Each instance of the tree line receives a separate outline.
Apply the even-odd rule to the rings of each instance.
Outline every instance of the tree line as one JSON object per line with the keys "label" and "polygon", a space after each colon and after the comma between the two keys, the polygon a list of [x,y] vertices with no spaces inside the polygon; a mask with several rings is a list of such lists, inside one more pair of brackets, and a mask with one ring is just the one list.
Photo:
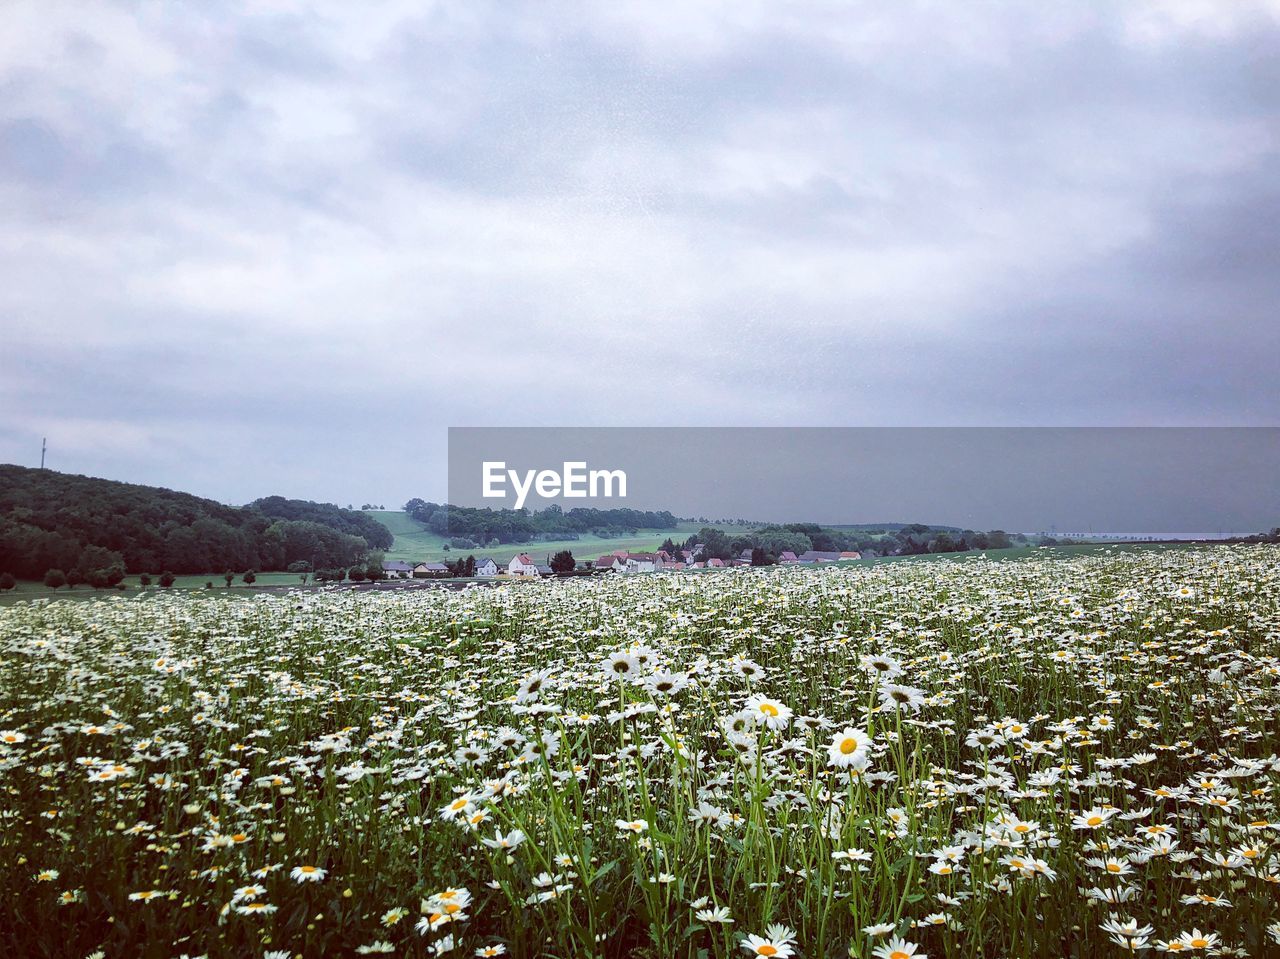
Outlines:
{"label": "tree line", "polygon": [[240,508],[166,489],[9,465],[0,465],[0,570],[22,578],[40,579],[52,568],[90,584],[100,572],[108,579],[143,572],[203,573],[216,569],[285,570],[292,564],[305,563],[314,569],[348,567],[362,563],[371,552],[391,546],[392,535],[386,527],[365,515],[330,505],[270,496]]}
{"label": "tree line", "polygon": [[435,533],[449,538],[454,548],[465,548],[527,543],[539,540],[572,540],[589,533],[604,537],[633,535],[640,529],[676,529],[679,521],[670,511],[652,511],[623,508],[603,509],[582,507],[565,510],[554,504],[542,510],[474,508],[435,503],[413,498],[404,505],[405,513]]}
{"label": "tree line", "polygon": [[704,527],[679,545],[668,538],[661,547],[670,552],[702,546],[701,559],[733,560],[750,549],[755,565],[767,565],[777,562],[784,552],[791,551],[798,556],[810,550],[829,552],[855,551],[879,556],[953,552],[961,552],[973,549],[1001,549],[1028,542],[1023,534],[1011,534],[1001,530],[979,531],[909,524],[890,529],[850,529],[826,527],[811,523],[787,524],[769,524],[744,533],[730,534],[715,527]]}

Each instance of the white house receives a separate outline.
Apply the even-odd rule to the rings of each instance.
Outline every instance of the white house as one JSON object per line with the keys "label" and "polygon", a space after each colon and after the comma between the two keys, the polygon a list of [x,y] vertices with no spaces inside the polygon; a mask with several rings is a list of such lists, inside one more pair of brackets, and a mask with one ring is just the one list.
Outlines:
{"label": "white house", "polygon": [[475,570],[475,575],[484,577],[497,576],[499,572],[499,567],[492,558],[486,557],[482,557],[476,561]]}
{"label": "white house", "polygon": [[657,567],[654,554],[646,553],[640,553],[638,554],[628,554],[625,559],[625,568],[623,571],[627,573],[639,573],[654,572]]}
{"label": "white house", "polygon": [[413,565],[405,562],[397,561],[391,561],[389,562],[384,562],[382,567],[385,577],[389,579],[404,579],[411,578],[414,569]]}
{"label": "white house", "polygon": [[538,567],[525,552],[513,557],[507,565],[507,571],[510,575],[519,576],[531,576],[535,577],[539,575]]}

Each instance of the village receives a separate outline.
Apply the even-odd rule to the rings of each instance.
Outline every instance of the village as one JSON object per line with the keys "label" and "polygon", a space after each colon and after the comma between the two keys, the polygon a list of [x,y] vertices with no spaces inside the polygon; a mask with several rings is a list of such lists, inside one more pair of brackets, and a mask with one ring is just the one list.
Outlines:
{"label": "village", "polygon": [[[475,557],[474,578],[491,578],[504,576],[530,578],[560,575],[619,574],[635,574],[728,568],[753,565],[752,549],[744,549],[730,561],[715,557],[703,559],[703,544],[695,544],[690,548],[672,552],[660,549],[653,552],[632,552],[617,550],[592,560],[578,561],[575,568],[559,574],[549,565],[536,563],[528,552],[520,552],[504,563],[487,556]],[[382,564],[385,579],[421,579],[454,577],[456,572],[443,562],[421,562],[387,561]],[[827,551],[809,550],[799,554],[786,550],[777,557],[777,565],[815,565],[862,559],[859,551]]]}

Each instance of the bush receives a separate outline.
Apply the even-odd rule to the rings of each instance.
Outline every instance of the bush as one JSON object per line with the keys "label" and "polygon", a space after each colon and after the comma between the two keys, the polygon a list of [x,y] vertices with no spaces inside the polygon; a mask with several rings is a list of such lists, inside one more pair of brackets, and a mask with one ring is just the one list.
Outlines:
{"label": "bush", "polygon": [[362,582],[366,579],[364,571],[358,568],[352,568],[347,577],[353,582]]}
{"label": "bush", "polygon": [[256,582],[257,575],[255,570],[250,569],[243,574],[242,579],[246,585],[251,585]]}
{"label": "bush", "polygon": [[6,572],[0,575],[0,592],[14,589],[16,585],[16,581],[12,574]]}
{"label": "bush", "polygon": [[159,577],[158,583],[161,587],[166,589],[172,587],[176,578],[172,572],[166,571]]}
{"label": "bush", "polygon": [[150,586],[152,582],[152,577],[148,574],[144,573],[139,576],[140,586],[145,587]]}
{"label": "bush", "polygon": [[55,590],[67,584],[67,579],[66,575],[61,569],[51,568],[45,573],[44,580],[44,585]]}

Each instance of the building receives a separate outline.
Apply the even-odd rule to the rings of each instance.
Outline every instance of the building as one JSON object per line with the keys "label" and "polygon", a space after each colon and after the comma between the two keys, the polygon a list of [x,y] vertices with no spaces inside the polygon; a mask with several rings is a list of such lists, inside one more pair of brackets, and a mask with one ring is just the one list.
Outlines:
{"label": "building", "polygon": [[496,562],[490,557],[482,557],[476,560],[475,569],[475,575],[484,577],[497,576],[499,573],[499,568]]}
{"label": "building", "polygon": [[622,572],[631,573],[643,573],[652,572],[657,569],[657,559],[653,553],[628,553],[625,558]]}
{"label": "building", "polygon": [[538,567],[532,560],[527,553],[521,553],[513,557],[507,564],[507,570],[508,574],[516,576],[535,576],[539,575]]}
{"label": "building", "polygon": [[384,575],[387,579],[407,579],[413,576],[414,566],[410,563],[398,561],[391,561],[382,563],[382,568]]}
{"label": "building", "polygon": [[599,571],[612,571],[617,572],[625,569],[625,562],[619,557],[613,554],[607,554],[599,557],[594,564],[595,569]]}
{"label": "building", "polygon": [[798,562],[803,563],[819,563],[836,562],[842,558],[840,551],[827,551],[807,550],[798,557]]}
{"label": "building", "polygon": [[429,563],[424,562],[416,564],[413,568],[413,578],[433,578],[450,575],[450,570],[444,563]]}

